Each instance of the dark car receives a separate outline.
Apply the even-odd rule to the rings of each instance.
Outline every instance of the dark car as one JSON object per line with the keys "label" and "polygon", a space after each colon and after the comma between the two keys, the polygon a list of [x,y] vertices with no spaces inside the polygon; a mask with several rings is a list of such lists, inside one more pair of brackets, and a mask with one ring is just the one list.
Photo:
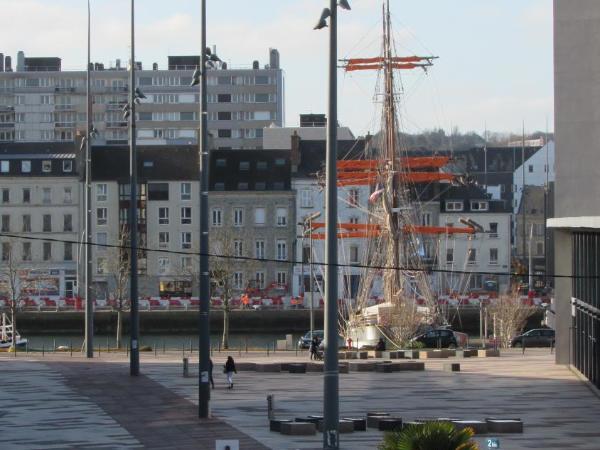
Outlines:
{"label": "dark car", "polygon": [[426,348],[457,348],[457,341],[455,336],[452,330],[446,329],[434,329],[420,335],[418,335],[411,339],[411,341],[416,342],[422,343]]}
{"label": "dark car", "polygon": [[512,339],[511,343],[511,347],[545,347],[554,346],[555,338],[555,330],[547,328],[540,329],[532,329]]}
{"label": "dark car", "polygon": [[[305,335],[300,338],[298,342],[298,348],[302,349],[306,349],[310,348],[311,336],[310,337],[311,334],[309,330]],[[315,336],[320,340],[318,341],[322,341],[324,337],[324,331],[322,330],[313,330],[313,336]]]}

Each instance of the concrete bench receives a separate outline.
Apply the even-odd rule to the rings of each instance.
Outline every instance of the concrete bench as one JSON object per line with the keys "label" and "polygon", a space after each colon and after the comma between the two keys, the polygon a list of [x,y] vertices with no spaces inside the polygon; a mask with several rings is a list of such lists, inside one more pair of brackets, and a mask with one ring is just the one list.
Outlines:
{"label": "concrete bench", "polygon": [[256,372],[265,373],[267,372],[272,373],[277,373],[281,372],[281,364],[275,363],[256,363]]}
{"label": "concrete bench", "polygon": [[364,372],[375,371],[375,367],[377,363],[373,362],[352,362],[350,363],[349,364],[350,370],[354,372]]}
{"label": "concrete bench", "polygon": [[408,349],[410,350],[402,350],[398,351],[399,355],[401,354],[400,358],[409,359],[417,359],[419,356],[419,350],[414,350]]}
{"label": "concrete bench", "polygon": [[443,366],[443,371],[448,372],[459,372],[460,370],[460,363],[444,363]]}
{"label": "concrete bench", "polygon": [[345,417],[347,418],[343,418],[343,420],[350,421],[353,423],[354,431],[366,431],[367,427],[366,418],[349,418]]}
{"label": "concrete bench", "polygon": [[358,357],[358,359],[364,360],[368,359],[368,352],[366,351],[361,351],[357,353]]}
{"label": "concrete bench", "polygon": [[291,374],[305,374],[307,370],[307,367],[306,363],[293,363],[288,365],[288,372]]}
{"label": "concrete bench", "polygon": [[379,422],[382,420],[391,418],[389,414],[385,413],[381,415],[373,415],[367,416],[367,427],[370,428],[374,428],[378,429],[379,427]]}
{"label": "concrete bench", "polygon": [[281,424],[284,423],[290,423],[293,421],[290,419],[271,419],[270,422],[270,431],[273,432],[281,432]]}
{"label": "concrete bench", "polygon": [[403,423],[401,418],[389,417],[381,419],[378,423],[378,431],[399,431],[402,429]]}
{"label": "concrete bench", "polygon": [[479,357],[499,357],[500,355],[500,351],[498,350],[490,349],[486,349],[484,350],[478,350],[477,355]]}
{"label": "concrete bench", "polygon": [[239,371],[256,371],[256,363],[252,362],[236,362],[236,369]]}
{"label": "concrete bench", "polygon": [[312,416],[301,417],[297,417],[293,420],[296,422],[306,422],[315,424],[315,426],[317,425],[319,421],[323,419],[323,418],[324,417],[320,416],[310,415]]}
{"label": "concrete bench", "polygon": [[375,366],[375,371],[381,373],[392,373],[393,371],[393,366],[391,362],[383,362],[381,363],[376,363]]}
{"label": "concrete bench", "polygon": [[346,351],[345,354],[345,359],[347,360],[358,359],[358,357],[357,352],[351,351]]}
{"label": "concrete bench", "polygon": [[505,419],[487,418],[486,420],[489,432],[492,433],[523,433],[523,423],[521,419]]}
{"label": "concrete bench", "polygon": [[446,357],[455,357],[456,355],[456,350],[454,349],[442,349],[441,351],[445,356]]}
{"label": "concrete bench", "polygon": [[323,372],[323,363],[309,362],[311,363],[306,363],[306,371],[309,372]]}
{"label": "concrete bench", "polygon": [[488,434],[488,425],[486,421],[468,420],[459,420],[457,421],[451,421],[459,430],[467,428],[471,428],[476,435],[483,434]]}
{"label": "concrete bench", "polygon": [[475,357],[479,354],[477,349],[464,349],[462,350],[456,350],[456,357],[466,358],[471,357]]}
{"label": "concrete bench", "polygon": [[421,362],[414,362],[410,361],[412,362],[399,362],[393,363],[394,371],[424,371],[425,369],[425,363]]}
{"label": "concrete bench", "polygon": [[433,350],[429,351],[420,351],[419,354],[419,359],[435,359],[448,358],[448,355],[441,350]]}
{"label": "concrete bench", "polygon": [[339,362],[338,369],[340,374],[348,374],[349,372],[349,364],[344,362],[340,363]]}
{"label": "concrete bench", "polygon": [[[339,419],[338,432],[341,433],[350,433],[354,431],[354,424],[353,422],[349,420],[341,419],[340,421]],[[320,420],[317,425],[317,429],[320,433],[324,431],[324,421]]]}
{"label": "concrete bench", "polygon": [[280,426],[281,430],[281,434],[286,435],[312,435],[316,434],[316,427],[314,423],[308,422],[281,422]]}
{"label": "concrete bench", "polygon": [[338,352],[338,360],[345,360],[346,358],[346,352]]}

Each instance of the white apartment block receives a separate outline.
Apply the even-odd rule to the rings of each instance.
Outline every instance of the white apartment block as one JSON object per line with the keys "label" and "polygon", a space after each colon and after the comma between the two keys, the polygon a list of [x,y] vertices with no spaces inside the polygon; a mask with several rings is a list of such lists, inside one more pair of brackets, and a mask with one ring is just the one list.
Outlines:
{"label": "white apartment block", "polygon": [[[61,71],[60,58],[27,58],[19,51],[15,72],[0,64],[0,141],[16,142],[73,141],[78,132],[84,132],[86,127],[86,71]],[[208,125],[215,148],[248,149],[261,148],[263,129],[272,125],[284,126],[284,85],[283,72],[279,65],[279,52],[275,49],[269,49],[269,63],[261,68],[257,60],[250,67],[228,68],[226,62],[208,70]],[[136,84],[146,97],[137,108],[137,138],[141,145],[165,145],[190,144],[197,141],[199,109],[199,87],[190,87],[193,72],[199,63],[199,56],[170,56],[167,68],[160,69],[155,62],[152,70],[141,70],[141,63],[137,63]],[[118,61],[113,67],[105,69],[103,64],[95,63],[91,72],[93,112],[92,123],[99,132],[95,145],[127,144],[128,138],[128,123],[123,117],[122,107],[128,102],[129,73]]]}

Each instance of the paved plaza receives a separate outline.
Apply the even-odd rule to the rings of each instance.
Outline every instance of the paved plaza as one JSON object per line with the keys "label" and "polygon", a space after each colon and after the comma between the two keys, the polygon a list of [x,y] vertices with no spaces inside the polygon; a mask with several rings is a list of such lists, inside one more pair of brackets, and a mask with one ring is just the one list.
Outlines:
{"label": "paved plaza", "polygon": [[[212,409],[215,419],[204,421],[197,420],[197,365],[192,364],[190,378],[182,378],[181,354],[145,354],[142,358],[142,377],[130,378],[125,356],[103,354],[90,362],[78,355],[20,355],[16,358],[0,353],[0,448],[181,448],[212,449],[216,439],[240,439],[240,449],[318,449],[321,445],[321,436],[291,437],[268,431],[266,395],[274,394],[276,416],[286,418],[322,413],[322,373],[301,374],[240,372],[235,379],[235,388],[228,391],[221,369],[226,354],[214,355],[216,389],[212,391]],[[489,417],[522,418],[525,424],[525,433],[515,435],[500,435],[501,449],[582,449],[597,450],[600,446],[600,399],[567,368],[555,365],[548,350],[527,350],[525,357],[516,351],[504,352],[501,358],[461,359],[461,373],[449,373],[442,370],[443,361],[427,360],[425,372],[398,372],[394,373],[354,372],[340,375],[340,416],[362,416],[373,410],[388,412],[408,420],[424,417],[451,417],[480,420]],[[369,431],[341,435],[341,449],[374,449],[382,438],[381,432]],[[307,358],[291,353],[287,355],[233,354],[237,361],[299,361]]]}

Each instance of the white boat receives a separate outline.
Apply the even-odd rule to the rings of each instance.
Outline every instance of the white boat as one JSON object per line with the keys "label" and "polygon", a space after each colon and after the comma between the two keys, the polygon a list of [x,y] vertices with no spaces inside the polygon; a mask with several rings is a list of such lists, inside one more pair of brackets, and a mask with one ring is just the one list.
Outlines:
{"label": "white boat", "polygon": [[27,339],[21,337],[17,330],[13,332],[13,326],[8,317],[5,313],[2,313],[0,325],[0,349],[7,349],[13,346],[13,336],[17,337],[16,338],[16,347],[24,347],[27,343]]}

